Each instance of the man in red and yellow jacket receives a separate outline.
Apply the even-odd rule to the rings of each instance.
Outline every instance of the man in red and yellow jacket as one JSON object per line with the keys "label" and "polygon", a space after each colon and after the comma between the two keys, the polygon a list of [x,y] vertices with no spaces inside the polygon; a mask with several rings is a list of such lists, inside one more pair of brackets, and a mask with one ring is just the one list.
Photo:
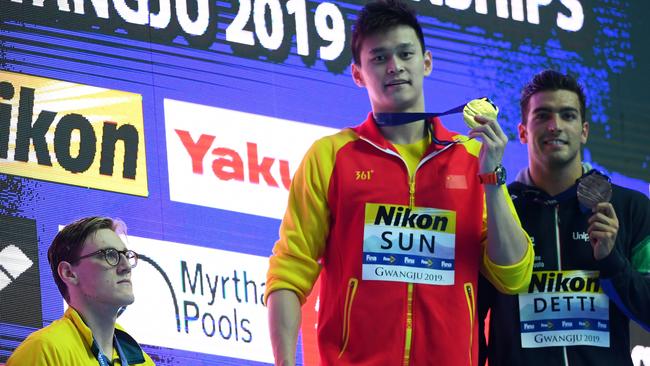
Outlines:
{"label": "man in red and yellow jacket", "polygon": [[[531,276],[533,252],[530,240],[522,229],[505,187],[501,161],[507,139],[496,120],[480,116],[475,117],[476,125],[466,137],[447,130],[437,118],[420,118],[424,110],[423,80],[432,70],[432,54],[424,49],[423,35],[414,13],[400,1],[388,0],[367,4],[359,15],[352,37],[353,77],[357,85],[367,89],[373,111],[361,125],[318,140],[308,152],[293,179],[288,206],[270,262],[266,295],[274,354],[277,365],[293,365],[300,319],[300,309],[319,275],[322,281],[319,306],[318,339],[321,363],[328,365],[472,365],[477,358],[476,285],[480,269],[501,292],[514,293],[526,288]],[[408,123],[394,124],[378,116],[392,116],[395,120],[414,115]]]}

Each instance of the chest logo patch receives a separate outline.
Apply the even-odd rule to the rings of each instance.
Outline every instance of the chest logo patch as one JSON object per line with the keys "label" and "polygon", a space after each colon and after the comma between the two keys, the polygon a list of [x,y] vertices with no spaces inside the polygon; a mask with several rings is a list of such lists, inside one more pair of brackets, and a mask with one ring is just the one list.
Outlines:
{"label": "chest logo patch", "polygon": [[522,348],[532,348],[562,346],[574,346],[583,345],[601,347],[609,347],[609,298],[603,292],[600,286],[598,271],[534,271],[530,285],[527,293],[519,295],[520,328]]}
{"label": "chest logo patch", "polygon": [[456,213],[453,211],[422,207],[366,203],[365,214],[362,268],[362,279],[367,280],[377,280],[438,285],[454,285],[455,257]]}

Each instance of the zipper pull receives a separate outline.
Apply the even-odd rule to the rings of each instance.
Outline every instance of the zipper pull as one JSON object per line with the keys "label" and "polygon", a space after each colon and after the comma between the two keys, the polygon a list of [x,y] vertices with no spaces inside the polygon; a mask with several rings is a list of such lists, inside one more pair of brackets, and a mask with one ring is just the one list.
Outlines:
{"label": "zipper pull", "polygon": [[415,179],[413,178],[410,183],[409,186],[409,207],[412,208],[414,207],[415,193]]}

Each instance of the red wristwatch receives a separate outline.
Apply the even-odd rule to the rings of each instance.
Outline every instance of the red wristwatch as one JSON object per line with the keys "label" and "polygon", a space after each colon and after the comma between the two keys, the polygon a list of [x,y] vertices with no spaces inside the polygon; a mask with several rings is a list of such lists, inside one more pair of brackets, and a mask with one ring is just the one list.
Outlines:
{"label": "red wristwatch", "polygon": [[506,180],[506,170],[500,163],[493,172],[488,173],[478,174],[479,181],[483,184],[500,185],[505,184]]}

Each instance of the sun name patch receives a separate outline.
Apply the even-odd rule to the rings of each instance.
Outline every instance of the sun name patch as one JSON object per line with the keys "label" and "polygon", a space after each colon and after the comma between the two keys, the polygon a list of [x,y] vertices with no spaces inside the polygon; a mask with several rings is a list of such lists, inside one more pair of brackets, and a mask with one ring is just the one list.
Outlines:
{"label": "sun name patch", "polygon": [[527,294],[519,294],[520,331],[523,348],[537,348],[542,347],[586,345],[600,347],[609,347],[609,298],[603,292],[600,286],[598,271],[538,271],[533,273]]}
{"label": "sun name patch", "polygon": [[454,285],[455,260],[456,213],[453,211],[422,207],[367,203],[365,209],[365,214],[362,271],[362,279],[367,280],[377,280],[438,285]]}

